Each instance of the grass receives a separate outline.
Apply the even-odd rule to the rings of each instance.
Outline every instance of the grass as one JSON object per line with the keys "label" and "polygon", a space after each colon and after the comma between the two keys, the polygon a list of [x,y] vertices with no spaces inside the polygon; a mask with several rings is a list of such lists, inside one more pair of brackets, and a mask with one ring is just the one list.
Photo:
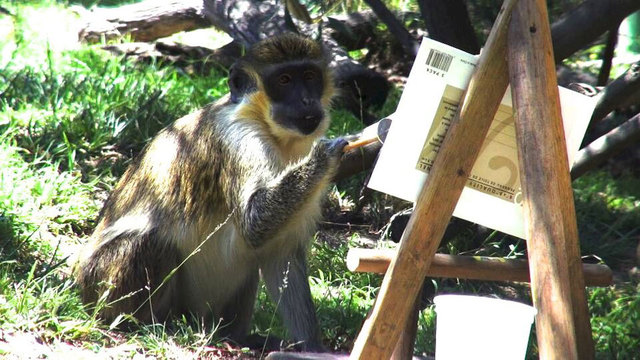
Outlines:
{"label": "grass", "polygon": [[[220,347],[214,329],[195,325],[185,319],[178,319],[168,326],[140,326],[128,332],[115,331],[97,319],[93,310],[84,307],[69,276],[68,259],[89,234],[104,198],[131,159],[154,134],[169,122],[227,93],[226,72],[214,69],[205,74],[195,74],[163,63],[142,64],[104,53],[97,47],[68,43],[63,33],[56,42],[49,29],[42,28],[43,19],[53,16],[70,25],[77,18],[56,0],[36,0],[20,3],[0,0],[16,17],[0,16],[0,330],[0,340],[23,334],[34,340],[35,356],[53,356],[42,344],[65,349],[65,345],[89,355],[108,349],[114,357],[132,357],[138,354],[166,358],[183,357],[239,357],[245,350]],[[616,286],[592,289],[587,290],[598,359],[636,358],[640,342],[640,290],[637,278],[627,276],[627,271],[636,265],[634,254],[640,232],[640,180],[632,172],[616,178],[604,171],[589,174],[574,183],[576,205],[584,256],[607,263],[616,270]],[[325,229],[317,234],[310,256],[310,282],[326,345],[337,351],[349,351],[376,294],[382,277],[370,274],[351,274],[343,263],[349,247],[361,244],[358,233],[345,229]],[[526,252],[525,242],[493,232],[479,232],[461,225],[441,252],[522,258]],[[430,281],[434,293],[452,292],[501,295],[529,301],[528,287],[451,279]],[[258,333],[286,336],[286,331],[274,313],[275,306],[260,289],[253,328]],[[433,354],[435,347],[435,314],[431,306],[421,313],[416,353]],[[362,127],[361,122],[342,110],[335,110],[329,136],[355,132]],[[344,204],[357,203],[363,178],[355,178],[338,185],[335,192]],[[368,205],[372,222],[383,222],[384,214],[395,209],[387,197],[375,193]],[[26,356],[26,349],[12,347],[10,341],[0,341],[0,356]],[[381,117],[393,111],[401,90],[394,90],[390,100],[377,114]],[[528,357],[534,357],[537,351],[533,340]],[[377,236],[364,231],[360,236]],[[98,3],[84,0],[85,6]]]}
{"label": "grass", "polygon": [[91,49],[69,51],[64,58],[56,59],[50,50],[46,51],[47,61],[44,69],[28,66],[10,71],[5,77],[10,79],[2,92],[7,100],[4,105],[9,109],[5,122],[9,127],[22,129],[21,133],[15,134],[19,145],[35,156],[44,156],[51,161],[59,161],[65,169],[73,169],[75,164],[89,161],[98,156],[110,145],[130,154],[138,151],[157,131],[176,118],[218,97],[226,91],[222,74],[213,73],[203,77],[194,77],[175,69],[154,64],[143,67],[124,59],[114,58]]}

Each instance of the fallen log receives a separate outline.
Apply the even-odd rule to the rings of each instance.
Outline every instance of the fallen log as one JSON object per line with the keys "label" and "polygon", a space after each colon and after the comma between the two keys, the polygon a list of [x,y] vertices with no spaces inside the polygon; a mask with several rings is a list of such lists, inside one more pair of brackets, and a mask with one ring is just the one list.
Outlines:
{"label": "fallen log", "polygon": [[[140,2],[113,8],[97,8],[85,15],[86,23],[80,32],[80,40],[95,42],[103,38],[107,39],[129,33],[135,41],[150,41],[179,32],[214,25],[225,32],[240,34],[245,33],[243,42],[250,44],[260,39],[259,32],[249,30],[250,25],[256,29],[264,28],[266,34],[284,25],[283,10],[279,13],[274,11],[273,2],[267,1],[261,3],[248,1],[176,0],[158,2],[150,0]],[[552,25],[553,46],[556,63],[589,44],[602,34],[614,26],[627,16],[640,8],[640,3],[636,0],[590,0],[584,2],[566,14]],[[273,23],[270,22],[271,16],[275,16]]]}
{"label": "fallen log", "polygon": [[242,48],[237,42],[233,41],[219,48],[215,49],[199,46],[190,46],[185,44],[160,40],[153,43],[142,42],[122,43],[107,45],[101,48],[116,55],[128,57],[132,57],[140,61],[166,61],[180,67],[195,67],[202,73],[207,74],[209,70],[213,65],[223,69],[227,69],[242,55]]}
{"label": "fallen log", "polygon": [[210,22],[205,17],[203,13],[203,5],[201,0],[172,0],[168,1],[148,1],[120,6],[115,8],[96,8],[84,14],[85,22],[79,33],[80,41],[94,42],[116,38],[128,34],[136,41],[150,41],[182,31],[187,31],[210,26]]}

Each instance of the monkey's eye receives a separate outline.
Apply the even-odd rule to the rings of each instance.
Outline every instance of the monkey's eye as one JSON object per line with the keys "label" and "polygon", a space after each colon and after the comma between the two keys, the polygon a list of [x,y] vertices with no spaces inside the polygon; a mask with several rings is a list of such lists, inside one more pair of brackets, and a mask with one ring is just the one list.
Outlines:
{"label": "monkey's eye", "polygon": [[289,84],[291,80],[291,76],[287,74],[281,74],[278,79],[279,84],[281,85],[285,85]]}
{"label": "monkey's eye", "polygon": [[304,80],[311,81],[309,80],[314,80],[316,76],[316,74],[314,71],[308,70],[303,73]]}

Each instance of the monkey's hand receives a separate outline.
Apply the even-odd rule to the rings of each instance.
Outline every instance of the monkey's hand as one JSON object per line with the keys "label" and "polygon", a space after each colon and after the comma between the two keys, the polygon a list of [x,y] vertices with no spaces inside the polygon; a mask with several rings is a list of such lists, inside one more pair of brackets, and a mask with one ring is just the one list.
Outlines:
{"label": "monkey's hand", "polygon": [[310,155],[295,166],[289,168],[265,186],[255,189],[246,206],[241,212],[241,225],[243,237],[254,247],[260,247],[265,240],[273,237],[291,217],[293,213],[305,208],[304,204],[315,201],[319,196],[314,196],[322,192],[334,176],[347,141],[341,138],[333,140],[323,139],[316,143]]}
{"label": "monkey's hand", "polygon": [[336,169],[343,154],[344,147],[348,145],[348,141],[341,137],[331,140],[327,139],[323,139],[318,142],[313,151],[312,158],[321,163],[326,163],[328,169]]}

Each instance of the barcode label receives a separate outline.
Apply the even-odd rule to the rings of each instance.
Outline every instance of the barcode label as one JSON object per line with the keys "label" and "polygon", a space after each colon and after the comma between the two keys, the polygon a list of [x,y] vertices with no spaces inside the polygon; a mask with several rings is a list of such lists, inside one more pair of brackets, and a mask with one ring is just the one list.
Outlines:
{"label": "barcode label", "polygon": [[426,65],[430,66],[442,71],[446,72],[448,71],[453,59],[453,56],[437,50],[431,48],[426,62]]}

